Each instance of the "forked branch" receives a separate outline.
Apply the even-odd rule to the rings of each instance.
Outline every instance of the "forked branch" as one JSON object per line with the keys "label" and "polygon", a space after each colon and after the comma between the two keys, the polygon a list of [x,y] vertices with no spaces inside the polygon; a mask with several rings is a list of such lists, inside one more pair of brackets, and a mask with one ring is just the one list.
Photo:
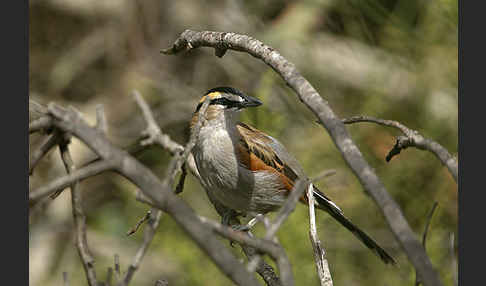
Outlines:
{"label": "forked branch", "polygon": [[411,129],[396,121],[380,119],[368,116],[356,116],[342,120],[344,124],[351,124],[361,122],[370,122],[399,129],[405,136],[398,136],[395,144],[386,157],[387,162],[391,160],[394,156],[399,154],[402,149],[406,149],[408,147],[414,147],[422,150],[426,150],[432,153],[440,160],[442,164],[446,166],[456,182],[457,184],[458,170],[458,164],[457,159],[452,156],[443,146],[432,140],[424,137],[416,131]]}

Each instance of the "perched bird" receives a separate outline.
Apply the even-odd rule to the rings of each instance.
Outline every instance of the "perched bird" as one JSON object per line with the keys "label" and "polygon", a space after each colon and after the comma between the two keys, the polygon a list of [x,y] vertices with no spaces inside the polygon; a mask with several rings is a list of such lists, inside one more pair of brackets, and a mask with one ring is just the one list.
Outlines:
{"label": "perched bird", "polygon": [[[248,107],[255,107],[263,104],[260,100],[244,94],[235,88],[227,87],[217,87],[207,91],[200,101],[193,115],[191,123],[191,130],[196,125],[200,108],[207,97],[209,97],[209,103],[197,142],[192,151],[202,184],[211,200],[239,213],[255,216],[277,210],[285,201],[297,179],[307,179],[303,169],[294,157],[274,138],[244,123],[238,122],[238,115],[241,110]],[[314,186],[313,192],[317,208],[325,211],[351,232],[385,263],[395,264],[395,260],[371,238],[344,216],[340,208]],[[306,202],[306,194],[300,200]]]}

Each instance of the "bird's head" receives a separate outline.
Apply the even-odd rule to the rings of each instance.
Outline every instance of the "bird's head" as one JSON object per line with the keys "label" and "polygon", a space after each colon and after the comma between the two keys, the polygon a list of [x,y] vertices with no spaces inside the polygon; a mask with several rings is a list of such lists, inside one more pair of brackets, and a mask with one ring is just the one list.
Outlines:
{"label": "bird's head", "polygon": [[200,101],[196,109],[195,113],[197,113],[208,96],[210,101],[207,112],[210,113],[221,112],[226,111],[231,112],[235,112],[239,111],[244,108],[251,107],[255,107],[260,105],[263,103],[261,101],[253,97],[246,95],[242,92],[234,88],[230,87],[217,87],[207,91]]}

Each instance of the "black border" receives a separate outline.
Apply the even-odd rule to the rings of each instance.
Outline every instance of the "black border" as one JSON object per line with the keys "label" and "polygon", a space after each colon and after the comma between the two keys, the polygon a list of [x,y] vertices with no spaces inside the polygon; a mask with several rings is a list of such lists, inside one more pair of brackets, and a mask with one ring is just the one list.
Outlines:
{"label": "black border", "polygon": [[[458,49],[459,71],[459,89],[458,93],[459,117],[459,141],[458,145],[459,153],[458,205],[459,213],[457,242],[458,248],[459,285],[480,285],[485,283],[480,275],[484,270],[482,257],[486,252],[484,248],[486,237],[482,228],[485,224],[485,212],[484,185],[481,179],[484,175],[484,168],[479,165],[484,154],[482,150],[485,143],[481,136],[484,131],[482,115],[484,114],[483,104],[473,104],[474,99],[482,99],[484,87],[484,53],[486,46],[482,40],[484,21],[484,10],[479,7],[472,7],[476,4],[481,4],[481,1],[467,1],[468,8],[464,10],[464,1],[459,0],[459,45]],[[466,139],[466,132],[470,139]],[[468,38],[470,43],[465,43]],[[468,26],[463,24],[469,22]],[[474,133],[475,137],[471,138]]]}
{"label": "black border", "polygon": [[28,62],[29,47],[28,42],[29,21],[28,23],[29,1],[11,1],[4,7],[0,23],[2,39],[2,68],[4,72],[2,76],[2,106],[1,119],[3,123],[2,150],[2,159],[6,159],[2,164],[2,208],[0,208],[0,215],[2,223],[2,251],[4,258],[4,273],[3,284],[28,285],[29,272],[28,255],[29,236],[28,221],[28,163],[29,153],[28,142],[29,138],[28,131],[28,95],[29,91]]}

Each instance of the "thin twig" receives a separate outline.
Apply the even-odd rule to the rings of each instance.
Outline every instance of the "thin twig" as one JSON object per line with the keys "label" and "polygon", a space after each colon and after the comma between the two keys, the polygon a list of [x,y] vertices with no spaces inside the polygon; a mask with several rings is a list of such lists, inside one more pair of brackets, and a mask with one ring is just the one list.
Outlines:
{"label": "thin twig", "polygon": [[332,286],[333,283],[325,251],[321,244],[320,240],[317,234],[315,219],[315,212],[314,208],[315,202],[313,192],[313,186],[311,182],[307,189],[307,194],[309,209],[309,223],[310,227],[309,234],[311,243],[312,243],[315,261],[320,283],[321,286]]}
{"label": "thin twig", "polygon": [[457,260],[455,252],[454,234],[455,233],[451,232],[449,241],[450,241],[449,245],[449,249],[451,257],[451,266],[453,281],[454,284],[453,285],[457,286],[458,284],[458,277]]}
{"label": "thin twig", "polygon": [[[278,230],[283,223],[294,210],[299,199],[305,191],[306,182],[302,180],[298,180],[295,184],[289,196],[286,200],[283,206],[280,208],[278,213],[272,223],[270,223],[266,230],[265,239],[270,240],[276,240],[275,236]],[[248,264],[247,269],[250,272],[254,272],[260,263],[261,259],[261,255],[255,254]]]}
{"label": "thin twig", "polygon": [[183,151],[183,147],[170,139],[170,137],[162,133],[152,114],[148,105],[137,90],[132,91],[132,95],[135,100],[142,111],[146,122],[147,122],[147,128],[141,133],[149,137],[140,143],[142,146],[149,145],[156,143],[162,146],[172,154],[175,154]]}
{"label": "thin twig", "polygon": [[189,140],[185,146],[183,151],[181,155],[175,154],[170,163],[166,175],[166,179],[163,181],[172,187],[173,182],[178,171],[186,161],[191,153],[191,151],[195,145],[199,136],[200,130],[204,123],[206,119],[205,115],[206,111],[209,106],[210,102],[210,98],[207,96],[201,107],[198,114],[197,122],[191,130],[191,132]]}
{"label": "thin twig", "polygon": [[311,179],[312,182],[314,183],[319,181],[327,177],[329,177],[334,175],[338,172],[334,169],[329,169],[331,170],[325,170],[320,173],[312,178]]}
{"label": "thin twig", "polygon": [[104,106],[101,104],[97,104],[95,110],[96,108],[96,117],[97,119],[96,124],[96,128],[101,132],[105,134],[107,133],[108,126],[107,121],[104,110]]}
{"label": "thin twig", "polygon": [[[79,182],[75,181],[71,184],[71,191],[72,211],[74,223],[74,228],[76,235],[76,245],[81,261],[83,265],[88,283],[91,286],[97,286],[96,273],[94,267],[94,259],[90,253],[87,240],[86,229],[86,217],[82,205],[82,196]],[[67,173],[70,174],[76,169],[69,150],[68,143],[64,140],[59,146],[62,160],[64,164]]]}
{"label": "thin twig", "polygon": [[[428,215],[422,238],[422,244],[425,250],[426,250],[426,240],[430,224],[432,217],[438,205],[438,204],[437,200],[433,205]],[[416,277],[415,286],[422,284],[422,282],[418,274],[416,272]]]}
{"label": "thin twig", "polygon": [[59,177],[55,179],[49,183],[34,190],[29,192],[29,203],[34,203],[38,200],[55,192],[62,190],[70,185],[76,181],[80,181],[87,178],[91,177],[106,171],[114,169],[114,161],[108,161],[104,160],[102,161],[98,161],[83,168],[75,170],[75,171],[63,177]]}
{"label": "thin twig", "polygon": [[178,183],[175,190],[175,194],[179,194],[183,192],[183,191],[185,180],[187,173],[186,167],[186,163],[183,163],[181,167],[181,175]]}
{"label": "thin twig", "polygon": [[54,147],[60,142],[61,137],[59,133],[58,132],[54,132],[54,134],[50,135],[44,139],[40,145],[40,147],[33,152],[32,156],[29,161],[29,175],[32,175],[34,169],[43,157]]}
{"label": "thin twig", "polygon": [[298,180],[295,184],[292,191],[291,191],[289,196],[286,200],[284,204],[279,210],[278,214],[274,220],[269,226],[265,235],[265,239],[272,239],[282,224],[288,217],[295,208],[298,201],[304,192],[306,188],[305,189],[306,184],[305,180]]}
{"label": "thin twig", "polygon": [[370,122],[399,129],[405,136],[398,136],[396,143],[386,157],[386,161],[388,162],[403,149],[410,147],[415,147],[419,149],[426,150],[433,154],[446,166],[456,182],[457,182],[458,170],[458,165],[457,161],[443,146],[432,140],[424,137],[416,131],[409,128],[397,121],[380,119],[369,116],[355,116],[350,118],[342,120],[344,124],[349,124],[361,122]]}
{"label": "thin twig", "polygon": [[169,285],[168,281],[164,279],[165,280],[158,280],[155,282],[155,286],[167,286]]}
{"label": "thin twig", "polygon": [[119,260],[119,256],[118,254],[114,254],[114,270],[115,276],[114,274],[115,279],[115,283],[118,283],[121,279],[121,269]]}
{"label": "thin twig", "polygon": [[139,267],[142,260],[145,255],[148,248],[154,236],[162,215],[162,211],[154,208],[147,213],[149,220],[148,225],[145,227],[144,238],[142,245],[139,248],[136,254],[123,279],[118,285],[124,286],[129,284],[135,272]]}
{"label": "thin twig", "polygon": [[292,269],[284,250],[280,245],[272,241],[249,236],[249,235],[244,232],[235,230],[230,227],[204,217],[199,217],[200,221],[220,235],[233,241],[235,241],[241,244],[246,245],[268,254],[276,261],[280,272],[282,285],[293,285]]}
{"label": "thin twig", "polygon": [[422,239],[422,244],[426,250],[426,240],[430,224],[432,217],[438,205],[438,204],[437,200],[433,205],[428,215],[425,228],[424,231]]}
{"label": "thin twig", "polygon": [[108,267],[107,271],[107,275],[106,282],[105,282],[107,286],[111,286],[112,285],[113,273],[113,269],[112,267]]}
{"label": "thin twig", "polygon": [[138,230],[140,226],[150,218],[152,212],[150,209],[144,216],[144,217],[140,219],[134,227],[128,231],[126,235],[129,236],[133,234]]}
{"label": "thin twig", "polygon": [[[282,284],[278,276],[272,266],[271,266],[264,261],[258,253],[256,249],[243,244],[240,244],[242,248],[249,261],[249,266],[252,261],[258,262],[256,264],[256,271],[262,278],[268,286],[281,286]],[[259,257],[256,261],[255,257]],[[248,271],[251,272],[253,271]]]}
{"label": "thin twig", "polygon": [[69,286],[68,272],[64,272],[62,273],[63,279],[63,285],[65,286]]}
{"label": "thin twig", "polygon": [[52,121],[51,117],[47,115],[47,108],[42,104],[33,99],[29,98],[29,134],[34,132],[43,131],[43,130],[48,131],[52,126]]}
{"label": "thin twig", "polygon": [[400,207],[390,195],[373,169],[366,161],[347,131],[343,123],[330,107],[328,103],[298,71],[295,65],[287,60],[276,50],[255,39],[248,36],[234,33],[207,31],[199,31],[185,30],[178,38],[170,48],[160,51],[169,55],[202,47],[211,47],[217,49],[216,56],[223,56],[225,50],[229,49],[237,51],[245,52],[261,60],[274,69],[296,93],[301,101],[314,113],[325,128],[348,165],[359,180],[361,184],[380,209],[393,233],[401,245],[410,261],[421,275],[428,286],[442,286],[437,272],[432,265],[430,260],[422,246],[406,220]]}

